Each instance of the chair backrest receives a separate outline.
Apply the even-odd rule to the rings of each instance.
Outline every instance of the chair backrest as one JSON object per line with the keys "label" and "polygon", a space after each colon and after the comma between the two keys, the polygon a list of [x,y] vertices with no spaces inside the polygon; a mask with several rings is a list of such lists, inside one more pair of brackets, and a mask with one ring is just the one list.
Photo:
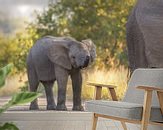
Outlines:
{"label": "chair backrest", "polygon": [[[137,86],[147,86],[163,88],[163,68],[155,69],[157,68],[149,68],[145,69],[136,69],[133,73],[129,81],[128,85],[128,89],[124,98],[123,101],[128,102],[143,104],[144,98],[144,91],[142,90],[136,89]],[[152,106],[159,106],[158,99],[156,93],[154,93],[153,96],[152,102]]]}

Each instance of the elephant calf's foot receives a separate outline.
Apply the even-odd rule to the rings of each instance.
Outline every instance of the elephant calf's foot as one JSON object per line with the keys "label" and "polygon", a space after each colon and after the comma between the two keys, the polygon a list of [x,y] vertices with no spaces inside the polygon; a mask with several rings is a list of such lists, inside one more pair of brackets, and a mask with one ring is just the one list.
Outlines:
{"label": "elephant calf's foot", "polygon": [[39,110],[39,109],[38,105],[34,104],[31,104],[29,108],[31,110]]}
{"label": "elephant calf's foot", "polygon": [[57,105],[56,110],[63,111],[67,111],[67,109],[65,105]]}
{"label": "elephant calf's foot", "polygon": [[47,110],[56,110],[56,105],[47,105]]}
{"label": "elephant calf's foot", "polygon": [[73,106],[72,110],[75,111],[84,111],[84,109],[82,105],[78,105],[80,106]]}

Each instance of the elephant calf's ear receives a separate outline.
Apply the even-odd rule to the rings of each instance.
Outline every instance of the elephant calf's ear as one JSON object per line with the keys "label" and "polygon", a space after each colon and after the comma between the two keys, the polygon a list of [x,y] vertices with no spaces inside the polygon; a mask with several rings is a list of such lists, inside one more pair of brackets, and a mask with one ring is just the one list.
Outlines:
{"label": "elephant calf's ear", "polygon": [[83,43],[87,46],[90,53],[91,58],[91,62],[93,62],[95,60],[96,56],[96,47],[94,43],[93,43],[91,39],[85,39],[87,40],[82,40],[82,44]]}
{"label": "elephant calf's ear", "polygon": [[56,64],[61,66],[66,69],[70,70],[72,68],[70,60],[68,56],[68,52],[67,48],[63,47],[65,46],[59,45],[54,45],[50,47],[48,51],[48,56],[51,61]]}

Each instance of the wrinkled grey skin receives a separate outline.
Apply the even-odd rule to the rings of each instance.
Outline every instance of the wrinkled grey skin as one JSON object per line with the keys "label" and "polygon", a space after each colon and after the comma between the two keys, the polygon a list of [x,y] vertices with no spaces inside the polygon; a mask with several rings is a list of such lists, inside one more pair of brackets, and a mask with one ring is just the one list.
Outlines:
{"label": "wrinkled grey skin", "polygon": [[163,0],[138,0],[138,1],[129,17],[127,24],[127,46],[128,48],[129,66],[132,72],[133,71],[137,68],[162,68],[163,66]]}
{"label": "wrinkled grey skin", "polygon": [[[66,89],[68,78],[69,74],[70,75],[72,80],[73,94],[73,110],[83,110],[83,108],[81,104],[81,96],[82,82],[81,69],[86,67],[94,61],[96,54],[95,46],[91,40],[84,40],[81,42],[75,40],[75,39],[64,37],[56,37],[49,36],[39,39],[34,45],[31,49],[27,58],[27,69],[29,84],[29,88],[31,92],[36,92],[38,87],[39,82],[41,82],[44,86],[46,94],[47,100],[47,109],[50,110],[67,110],[65,103],[66,99]],[[53,86],[54,81],[57,81],[58,86],[58,90],[57,107],[54,101],[52,88]],[[35,101],[31,102],[30,109],[34,110],[39,108],[37,102],[37,98]]]}
{"label": "wrinkled grey skin", "polygon": [[[127,44],[128,50],[129,66],[132,72],[137,68],[153,68],[151,67],[162,68],[163,66],[163,0],[138,0],[130,15],[128,19],[126,31],[127,31]],[[162,127],[160,126],[149,125],[147,130],[162,130]],[[132,129],[137,130],[141,128],[135,127],[132,124]]]}

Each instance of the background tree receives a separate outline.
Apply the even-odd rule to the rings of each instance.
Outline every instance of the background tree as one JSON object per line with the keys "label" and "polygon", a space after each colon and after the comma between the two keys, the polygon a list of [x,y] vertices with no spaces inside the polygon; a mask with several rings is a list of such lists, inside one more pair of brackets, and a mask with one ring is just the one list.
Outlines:
{"label": "background tree", "polygon": [[16,34],[15,36],[9,36],[11,37],[1,34],[0,37],[0,67],[2,67],[9,63],[13,63],[14,65],[13,73],[14,72],[25,72],[26,64],[26,58],[29,50],[32,46],[36,40],[37,38],[38,40],[38,35],[36,33],[35,29],[31,28],[29,28],[25,30],[23,34],[22,32]]}

